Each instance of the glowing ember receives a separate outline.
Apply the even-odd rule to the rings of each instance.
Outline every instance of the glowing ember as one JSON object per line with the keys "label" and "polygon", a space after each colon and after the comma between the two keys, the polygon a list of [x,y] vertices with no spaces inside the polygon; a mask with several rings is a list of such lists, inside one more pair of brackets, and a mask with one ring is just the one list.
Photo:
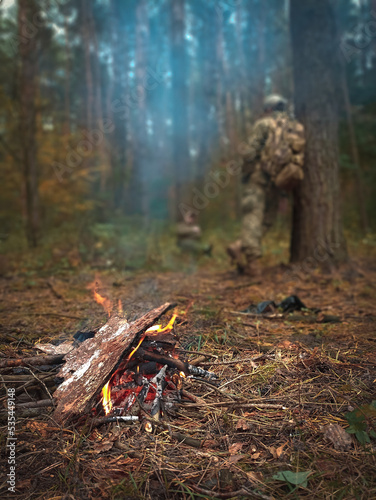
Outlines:
{"label": "glowing ember", "polygon": [[[112,403],[111,396],[112,396],[116,409],[118,405],[118,400],[122,393],[128,394],[131,399],[129,402],[129,406],[131,406],[136,398],[142,390],[142,386],[134,387],[131,391],[124,386],[134,383],[134,374],[139,375],[139,366],[135,368],[135,372],[125,370],[123,373],[117,370],[106,385],[102,388],[102,403],[106,416],[112,411],[113,404]],[[140,347],[146,336],[152,336],[162,332],[172,331],[177,315],[174,314],[167,325],[163,327],[159,324],[151,327],[142,334],[137,344],[130,353],[125,360],[125,366]],[[150,398],[154,399],[156,390],[152,384],[146,391],[145,399],[146,401]],[[116,386],[112,395],[111,393],[111,387]],[[124,389],[119,391],[118,387],[123,385]],[[94,296],[101,296],[94,290]],[[149,375],[151,379],[153,375]]]}
{"label": "glowing ember", "polygon": [[110,382],[109,382],[103,387],[102,392],[103,399],[102,402],[105,413],[107,415],[111,412],[112,406],[111,397]]}

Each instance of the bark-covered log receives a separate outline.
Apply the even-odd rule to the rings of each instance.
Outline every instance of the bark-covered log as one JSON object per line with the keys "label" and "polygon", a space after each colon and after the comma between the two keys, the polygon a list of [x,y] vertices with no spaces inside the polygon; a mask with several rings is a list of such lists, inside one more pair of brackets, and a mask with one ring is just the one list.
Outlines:
{"label": "bark-covered log", "polygon": [[155,309],[130,324],[124,319],[114,316],[98,332],[95,337],[86,341],[78,348],[65,356],[66,363],[57,375],[66,379],[55,392],[54,396],[57,402],[57,406],[54,416],[56,420],[61,422],[69,420],[83,413],[87,413],[91,410],[94,399],[108,381],[122,357],[127,354],[133,341],[137,341],[142,333],[151,326],[163,314],[172,306],[167,303]]}

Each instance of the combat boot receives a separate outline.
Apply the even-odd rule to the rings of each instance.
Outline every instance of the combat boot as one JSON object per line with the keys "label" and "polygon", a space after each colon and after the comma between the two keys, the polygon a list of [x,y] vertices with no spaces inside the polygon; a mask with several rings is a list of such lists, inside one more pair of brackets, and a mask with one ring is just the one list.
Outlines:
{"label": "combat boot", "polygon": [[260,264],[257,260],[248,260],[246,264],[243,269],[243,274],[250,277],[255,278],[261,278],[262,272]]}
{"label": "combat boot", "polygon": [[239,273],[242,274],[247,263],[244,255],[242,251],[242,244],[241,240],[238,240],[228,246],[226,250],[228,255],[230,256],[232,263],[236,265]]}

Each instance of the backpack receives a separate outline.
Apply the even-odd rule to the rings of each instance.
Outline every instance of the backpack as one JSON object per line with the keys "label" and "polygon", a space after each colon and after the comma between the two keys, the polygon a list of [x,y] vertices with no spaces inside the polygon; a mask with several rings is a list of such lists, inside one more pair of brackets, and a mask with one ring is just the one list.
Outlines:
{"label": "backpack", "polygon": [[264,172],[267,173],[278,189],[285,190],[293,190],[304,177],[303,167],[304,161],[304,153],[305,145],[304,128],[302,124],[290,118],[286,114],[282,114],[275,118],[271,118],[270,123],[271,123],[267,139],[261,155],[261,165]]}

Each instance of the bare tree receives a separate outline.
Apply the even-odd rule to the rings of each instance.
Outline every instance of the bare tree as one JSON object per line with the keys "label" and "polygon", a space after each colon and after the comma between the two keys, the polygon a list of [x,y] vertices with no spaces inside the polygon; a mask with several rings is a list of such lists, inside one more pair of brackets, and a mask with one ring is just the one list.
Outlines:
{"label": "bare tree", "polygon": [[336,35],[336,26],[330,0],[291,0],[291,9],[290,14],[294,72],[295,98],[296,117],[305,125],[307,142],[306,147],[305,177],[295,194],[293,213],[293,226],[291,246],[291,260],[295,262],[309,259],[313,264],[335,264],[346,259],[347,255],[342,226],[340,199],[338,146],[338,112],[337,108],[339,63],[337,57],[338,45]]}
{"label": "bare tree", "polygon": [[[37,33],[31,34],[26,27],[30,26],[30,20],[36,15],[38,7],[36,0],[18,0],[18,21],[20,66],[19,83],[20,105],[20,124],[21,152],[23,171],[26,228],[26,234],[29,246],[33,247],[37,246],[40,228],[37,153],[36,132],[36,103],[37,85],[36,81],[37,67]],[[29,37],[25,37],[25,33],[29,33]]]}

